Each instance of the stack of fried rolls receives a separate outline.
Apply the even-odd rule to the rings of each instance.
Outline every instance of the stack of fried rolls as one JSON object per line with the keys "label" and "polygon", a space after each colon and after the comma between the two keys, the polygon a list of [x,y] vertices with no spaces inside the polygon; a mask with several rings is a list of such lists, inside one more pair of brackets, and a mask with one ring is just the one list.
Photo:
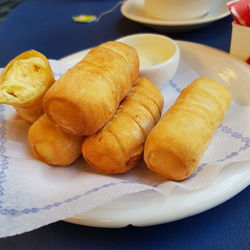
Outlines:
{"label": "stack of fried rolls", "polygon": [[183,90],[173,106],[166,113],[159,122],[163,105],[163,98],[161,92],[147,79],[138,77],[139,71],[139,63],[137,51],[129,46],[119,42],[110,41],[102,44],[93,49],[77,64],[54,83],[54,77],[47,58],[37,51],[28,51],[14,58],[6,67],[0,75],[0,103],[13,105],[22,118],[32,123],[28,133],[29,142],[34,155],[40,160],[53,165],[64,166],[73,163],[82,153],[87,162],[101,173],[114,174],[126,172],[137,164],[144,152],[144,159],[149,169],[171,180],[184,180],[194,172],[214,133],[221,122],[232,101],[232,97],[228,90],[213,80],[206,78],[200,78],[196,80]]}
{"label": "stack of fried rolls", "polygon": [[35,121],[44,113],[43,108],[43,99],[44,95],[48,89],[54,82],[54,76],[51,68],[49,63],[47,59],[44,55],[37,51],[33,50],[29,50],[19,55],[9,62],[2,72],[0,76],[0,104],[6,104],[13,105],[20,117],[27,121],[32,123]]}
{"label": "stack of fried rolls", "polygon": [[84,59],[68,71],[60,78],[56,82],[48,91],[44,99],[44,107],[46,114],[44,115],[32,125],[29,131],[29,141],[33,152],[36,157],[41,160],[52,165],[63,166],[68,165],[75,161],[81,153],[81,149],[82,143],[85,138],[83,135],[93,134],[107,123],[114,114],[122,99],[127,96],[138,76],[139,70],[139,65],[137,52],[131,47],[118,42],[107,42],[91,50]]}
{"label": "stack of fried rolls", "polygon": [[225,88],[213,80],[206,78],[199,78],[193,82],[183,90],[173,106],[167,111],[156,126],[151,131],[147,139],[144,150],[144,159],[149,169],[171,180],[183,180],[190,176],[195,170],[215,131],[220,124],[227,110],[231,104],[232,100],[230,92]]}
{"label": "stack of fried rolls", "polygon": [[161,115],[163,104],[163,97],[160,91],[148,80],[144,78],[139,78],[136,84],[129,94],[121,104],[112,119],[100,130],[95,134],[87,138],[84,142],[82,148],[82,152],[84,157],[88,163],[100,172],[108,174],[114,174],[126,172],[137,164],[142,157],[144,144],[150,131],[158,121]]}
{"label": "stack of fried rolls", "polygon": [[51,120],[60,126],[65,130],[76,135],[91,135],[95,133],[105,125],[113,116],[121,101],[129,92],[132,86],[135,82],[139,73],[139,61],[137,51],[129,46],[120,42],[110,41],[100,45],[90,51],[87,56],[55,82],[46,94],[44,100],[44,109]]}

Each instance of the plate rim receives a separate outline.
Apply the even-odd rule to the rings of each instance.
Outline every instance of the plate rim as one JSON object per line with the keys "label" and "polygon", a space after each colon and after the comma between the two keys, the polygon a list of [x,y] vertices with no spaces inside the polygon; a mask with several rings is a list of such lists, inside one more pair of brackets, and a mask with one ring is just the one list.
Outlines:
{"label": "plate rim", "polygon": [[[218,199],[212,199],[212,201],[204,207],[199,207],[185,215],[176,216],[175,218],[169,219],[165,218],[169,216],[156,220],[155,222],[149,219],[143,222],[141,220],[133,222],[133,221],[129,222],[126,220],[121,219],[120,221],[107,220],[107,218],[103,217],[94,216],[94,218],[88,217],[88,214],[97,209],[102,210],[102,207],[96,208],[88,212],[65,219],[64,221],[80,225],[97,227],[114,228],[119,228],[124,227],[130,224],[137,226],[147,226],[156,225],[164,223],[168,223],[174,221],[192,216],[208,210],[219,205],[224,202],[230,199],[250,185],[250,177],[248,176],[235,188],[231,189],[227,191],[226,196],[223,192],[216,196],[222,196]],[[224,56],[229,58],[237,63],[240,67],[244,67],[248,70],[248,65],[242,61],[238,59],[233,57],[228,53],[219,49],[205,45],[197,43],[184,41],[177,41],[181,48],[187,46],[198,46],[206,50],[213,51],[213,53],[219,53]],[[86,54],[87,49],[72,54],[62,58],[58,61],[64,61],[71,60],[78,56],[82,56],[82,54]],[[248,174],[249,170],[250,161],[246,161],[245,163],[248,167]],[[112,200],[109,204],[112,204]]]}
{"label": "plate rim", "polygon": [[[215,16],[205,16],[201,18],[197,19],[188,20],[182,21],[172,21],[162,20],[150,19],[139,15],[135,18],[132,14],[132,16],[129,14],[128,9],[129,8],[131,4],[135,4],[142,0],[126,0],[122,5],[120,9],[123,16],[129,19],[130,20],[140,23],[148,25],[157,26],[174,27],[178,28],[179,27],[202,25],[221,19],[229,15],[230,15],[230,11],[225,8],[224,12],[219,15]],[[222,4],[222,3],[218,4],[221,8]],[[225,2],[225,0],[220,0],[221,2]],[[214,10],[213,8],[212,12],[212,14]]]}

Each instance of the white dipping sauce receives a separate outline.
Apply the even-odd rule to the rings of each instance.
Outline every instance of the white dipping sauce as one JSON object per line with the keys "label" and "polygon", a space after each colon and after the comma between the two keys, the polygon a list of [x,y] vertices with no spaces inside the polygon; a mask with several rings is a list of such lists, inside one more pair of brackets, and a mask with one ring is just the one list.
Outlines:
{"label": "white dipping sauce", "polygon": [[172,52],[171,54],[166,51],[162,51],[161,49],[157,49],[154,45],[152,45],[149,47],[144,46],[146,47],[141,46],[137,48],[135,47],[138,53],[139,57],[140,66],[140,70],[149,68],[153,66],[161,63],[169,59],[172,56]]}
{"label": "white dipping sauce", "polygon": [[159,88],[165,87],[169,80],[172,79],[176,72],[179,64],[180,53],[179,48],[176,42],[170,38],[163,35],[153,34],[136,34],[121,38],[117,40],[124,43],[129,45],[137,50],[139,56],[140,70],[140,76],[144,77],[148,79]]}
{"label": "white dipping sauce", "polygon": [[167,60],[171,57],[172,57],[176,50],[175,46],[170,42],[167,45],[166,40],[156,39],[153,37],[147,37],[147,39],[143,39],[140,37],[135,37],[132,39],[121,39],[121,42],[123,42],[133,47],[137,50],[139,57],[140,65],[140,69],[146,69],[158,64],[159,64]]}

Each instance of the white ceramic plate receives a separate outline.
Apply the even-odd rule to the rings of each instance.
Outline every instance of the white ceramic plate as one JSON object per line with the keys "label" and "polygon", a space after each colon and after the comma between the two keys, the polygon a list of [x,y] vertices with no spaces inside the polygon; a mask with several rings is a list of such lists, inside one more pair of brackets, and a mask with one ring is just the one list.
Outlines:
{"label": "white ceramic plate", "polygon": [[[103,206],[77,216],[67,219],[68,222],[84,225],[100,227],[123,227],[131,224],[137,226],[143,226],[154,225],[173,221],[200,213],[218,205],[234,196],[250,184],[250,161],[234,164],[232,164],[223,169],[211,185],[198,191],[189,192],[182,189],[177,188],[166,198],[159,196],[152,192],[143,192],[125,196],[121,198],[114,200]],[[178,41],[181,51],[181,59],[193,69],[201,76],[210,77],[227,86],[231,90],[234,95],[234,100],[242,105],[250,105],[250,68],[247,64],[232,57],[226,53],[216,49],[202,45],[183,41]],[[87,51],[83,51],[60,60],[66,63],[70,64],[77,61],[85,55]]]}
{"label": "white ceramic plate", "polygon": [[181,21],[172,21],[160,20],[154,19],[145,15],[143,8],[143,4],[144,0],[128,0],[121,6],[121,11],[122,15],[131,20],[149,26],[154,29],[166,32],[179,32],[189,30],[193,30],[220,19],[229,15],[230,14],[225,3],[229,0],[216,0],[214,5],[210,12],[206,15],[200,18],[191,20]]}

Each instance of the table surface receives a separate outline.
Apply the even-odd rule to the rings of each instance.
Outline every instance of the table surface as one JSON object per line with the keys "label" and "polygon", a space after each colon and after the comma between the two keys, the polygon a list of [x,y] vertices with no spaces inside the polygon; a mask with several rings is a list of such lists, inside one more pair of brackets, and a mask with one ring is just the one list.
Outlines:
{"label": "table surface", "polygon": [[[214,208],[200,214],[171,223],[141,228],[131,226],[115,229],[89,227],[76,225],[64,222],[57,222],[30,232],[0,240],[0,249],[249,249],[250,241],[249,233],[250,229],[250,186],[233,198]],[[43,53],[49,58],[58,59],[75,52],[98,45],[102,42],[115,39],[130,34],[148,32],[160,33],[147,27],[124,18],[121,14],[119,8],[102,18],[100,22],[89,24],[74,23],[71,19],[72,16],[82,14],[99,14],[115,5],[118,1],[114,0],[30,0],[20,4],[9,14],[7,18],[0,26],[0,67],[4,67],[13,57],[28,49],[34,49]],[[211,46],[229,52],[232,18],[229,16],[206,26],[198,30],[179,33],[164,33],[170,37],[175,39],[195,42]]]}

